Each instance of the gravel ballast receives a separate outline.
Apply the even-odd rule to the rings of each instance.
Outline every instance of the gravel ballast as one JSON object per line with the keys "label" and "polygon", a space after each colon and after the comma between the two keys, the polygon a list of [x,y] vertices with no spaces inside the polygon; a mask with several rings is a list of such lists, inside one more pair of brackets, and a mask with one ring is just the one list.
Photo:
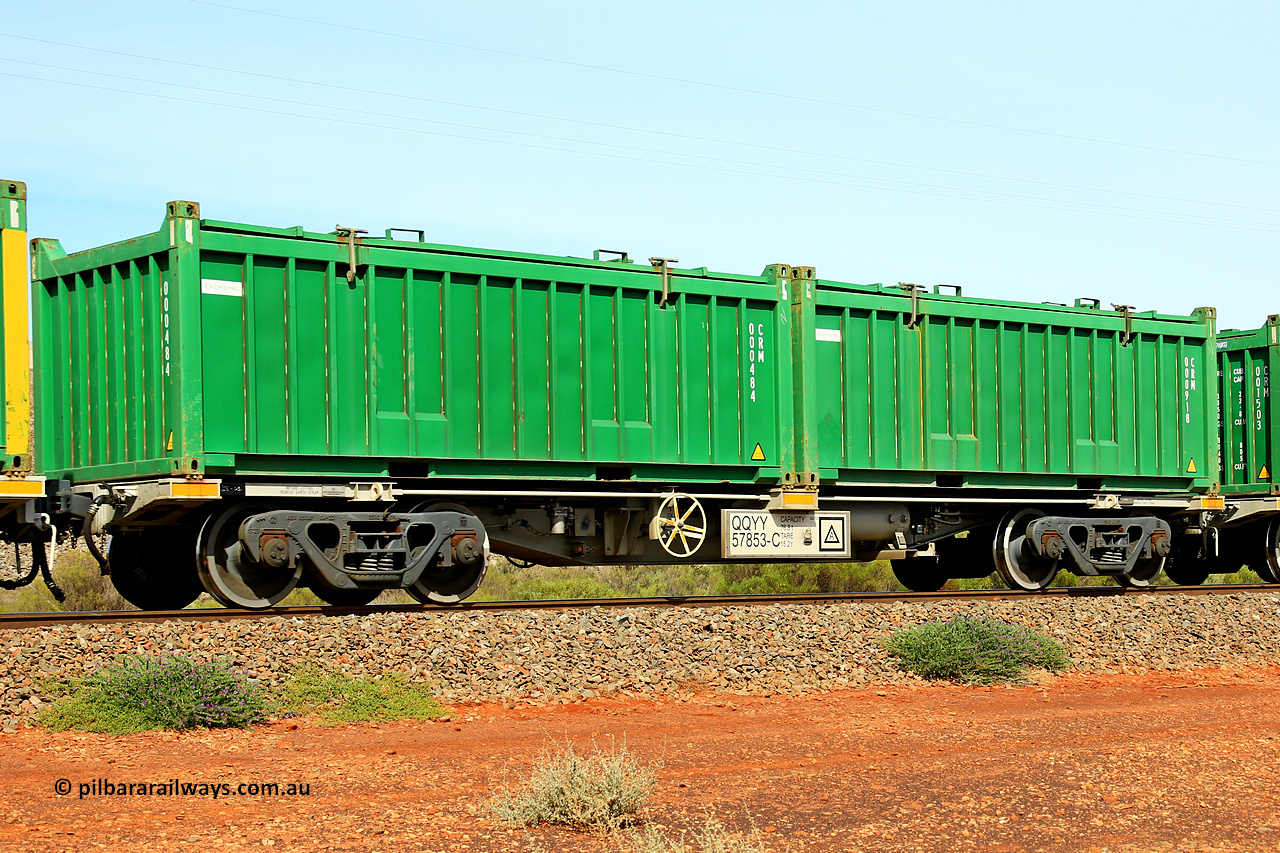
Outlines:
{"label": "gravel ballast", "polygon": [[1241,593],[1225,595],[1049,599],[652,609],[429,613],[396,613],[367,616],[270,618],[261,621],[179,622],[63,626],[0,631],[0,722],[10,729],[52,700],[40,686],[52,678],[84,676],[124,655],[180,654],[198,660],[225,659],[268,685],[279,686],[299,664],[363,677],[395,672],[432,684],[443,702],[566,702],[616,693],[681,698],[706,690],[745,694],[800,693],[917,679],[900,671],[876,641],[898,629],[962,614],[1000,618],[1062,640],[1073,660],[1072,670],[1092,673],[1280,665],[1280,593]]}

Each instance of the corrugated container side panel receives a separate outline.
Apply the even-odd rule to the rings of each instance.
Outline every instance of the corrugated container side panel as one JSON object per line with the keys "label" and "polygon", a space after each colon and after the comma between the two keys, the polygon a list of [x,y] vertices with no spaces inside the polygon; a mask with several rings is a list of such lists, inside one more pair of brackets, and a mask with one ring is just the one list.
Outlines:
{"label": "corrugated container side panel", "polygon": [[[255,453],[289,453],[289,386],[287,341],[288,305],[285,296],[284,264],[281,259],[270,257],[256,257],[247,265],[251,273],[253,335],[255,360],[251,370],[256,378],[254,395],[249,401],[256,414],[257,427],[248,450]],[[236,353],[226,353],[227,368],[237,365]]]}
{"label": "corrugated container side panel", "polygon": [[1270,467],[1274,464],[1272,452],[1273,448],[1272,423],[1270,400],[1270,379],[1271,365],[1276,353],[1275,347],[1268,347],[1258,352],[1254,359],[1253,372],[1249,375],[1252,398],[1248,416],[1249,430],[1252,437],[1255,463],[1247,470],[1254,483],[1268,484],[1275,479]]}
{"label": "corrugated container side panel", "polygon": [[514,416],[516,407],[513,373],[513,340],[514,334],[512,305],[515,284],[512,279],[494,276],[482,276],[477,288],[478,304],[479,347],[478,351],[480,396],[479,401],[480,443],[476,456],[507,460],[516,457]]}
{"label": "corrugated container side panel", "polygon": [[[409,389],[413,381],[408,357],[408,324],[405,317],[407,302],[411,297],[405,285],[405,270],[384,268],[369,276],[370,334],[373,343],[372,368],[376,442],[389,456],[412,456],[410,420],[411,403]],[[305,364],[312,354],[300,353],[299,362]],[[298,452],[309,453],[324,452],[300,446]]]}
{"label": "corrugated container side panel", "polygon": [[1000,322],[997,333],[998,360],[997,371],[1001,379],[998,386],[1000,391],[996,427],[999,439],[987,456],[984,463],[1002,471],[1027,471],[1024,449],[1026,438],[1020,429],[1023,410],[1029,403],[1027,392],[1029,381],[1022,371],[1022,344],[1032,338],[1025,325]]}
{"label": "corrugated container side panel", "polygon": [[[517,305],[515,315],[516,339],[513,346],[517,376],[514,383],[518,394],[516,420],[518,432],[517,456],[523,459],[550,460],[550,405],[548,397],[550,386],[549,370],[551,346],[550,314],[548,300],[551,284],[545,281],[522,280],[516,292]],[[415,377],[415,386],[420,378]]]}
{"label": "corrugated container side panel", "polygon": [[[438,455],[449,457],[473,457],[477,453],[480,433],[478,403],[480,392],[478,349],[480,345],[478,321],[478,278],[451,272],[444,278],[442,300],[442,350],[445,362],[445,378],[442,405],[446,420],[446,439]],[[422,455],[436,455],[425,449]]]}
{"label": "corrugated container side panel", "polygon": [[587,288],[579,284],[557,282],[552,294],[551,331],[549,340],[551,396],[549,400],[548,419],[551,431],[551,457],[557,459],[576,460],[584,457],[587,452],[586,440],[587,424],[585,419],[588,380],[592,373],[592,366],[588,361],[585,331],[585,296]]}
{"label": "corrugated container side panel", "polygon": [[[958,379],[952,374],[958,365],[949,365],[947,382],[959,385],[971,394],[975,392],[973,434],[978,436],[978,441],[960,443],[968,451],[961,459],[961,470],[1000,470],[1000,410],[1006,403],[1010,383],[1016,382],[1017,376],[1005,377],[1001,371],[999,322],[980,320],[974,326],[974,371],[972,385],[966,385],[963,376]],[[947,394],[947,384],[937,388],[925,387],[923,397],[938,393]]]}
{"label": "corrugated container side panel", "polygon": [[325,288],[298,277],[295,260],[289,258],[284,274],[289,285],[287,297],[295,307],[292,318],[297,320],[289,324],[290,376],[295,378],[293,385],[290,440],[301,454],[326,455],[331,452],[332,442],[328,418],[330,407],[328,398],[329,370],[326,356],[328,331]]}
{"label": "corrugated container side panel", "polygon": [[712,453],[711,464],[733,464],[743,460],[741,426],[741,415],[744,410],[740,366],[745,357],[746,323],[740,312],[741,302],[737,299],[716,296],[712,302],[712,321],[709,329],[712,354]]}
{"label": "corrugated container side panel", "polygon": [[[222,452],[243,452],[246,447],[246,397],[256,394],[260,378],[257,373],[246,374],[242,364],[238,368],[236,359],[245,352],[246,324],[242,309],[253,301],[250,291],[256,291],[256,283],[251,274],[244,299],[201,292],[201,313],[207,331],[202,340],[203,362],[206,366],[204,388],[206,414],[205,423],[205,443],[208,448]],[[243,282],[242,267],[237,263],[205,256],[201,276],[213,280]]]}
{"label": "corrugated container side panel", "polygon": [[1046,417],[1046,409],[1049,397],[1045,353],[1052,339],[1044,326],[1033,326],[1031,336],[1021,342],[1021,371],[1025,384],[1024,399],[1020,418],[1015,427],[1022,437],[1023,469],[1029,472],[1044,473],[1049,469],[1049,451],[1047,433],[1049,427]]}
{"label": "corrugated container side panel", "polygon": [[1264,336],[1254,334],[1222,341],[1226,348],[1219,352],[1220,422],[1220,452],[1222,456],[1222,480],[1224,489],[1246,492],[1269,492],[1275,479],[1272,434],[1272,409],[1270,382],[1271,365],[1276,356],[1276,346],[1266,343]]}
{"label": "corrugated container side panel", "polygon": [[[678,303],[670,310],[654,312],[650,317],[650,343],[642,364],[645,373],[646,401],[651,410],[651,422],[657,429],[651,429],[646,439],[651,462],[676,463],[680,461],[678,431],[682,422],[678,416],[679,408],[677,386],[662,379],[678,373],[677,313],[684,307]],[[666,430],[675,427],[677,434],[665,434]]]}
{"label": "corrugated container side panel", "polygon": [[[682,429],[679,445],[683,460],[693,462],[708,462],[712,457],[712,420],[710,414],[713,410],[710,381],[713,355],[709,333],[711,322],[711,298],[704,296],[684,296],[681,300],[683,320],[679,327],[679,362],[688,381],[678,383]],[[702,419],[701,412],[708,412],[708,417]]]}
{"label": "corrugated container side panel", "polygon": [[342,274],[336,274],[335,263],[298,260],[294,263],[299,275],[313,279],[329,296],[326,328],[330,350],[328,391],[329,395],[328,416],[331,427],[332,454],[344,456],[361,456],[370,453],[372,437],[369,425],[370,397],[369,391],[370,377],[369,359],[370,333],[364,288],[350,286]]}
{"label": "corrugated container side panel", "polygon": [[776,467],[781,461],[776,454],[780,451],[779,438],[784,432],[780,405],[789,408],[790,401],[780,402],[777,377],[781,362],[779,357],[784,348],[790,349],[790,330],[779,323],[785,315],[772,303],[744,299],[748,329],[746,367],[749,376],[746,391],[747,400],[743,420],[745,439],[740,446],[741,460],[749,462],[756,443],[760,443],[766,454],[765,463]]}
{"label": "corrugated container side panel", "polygon": [[818,376],[841,380],[819,384],[819,433],[821,465],[846,469],[890,469],[1071,476],[1165,478],[1185,482],[1212,467],[1213,460],[1205,458],[1204,411],[1213,397],[1195,383],[1206,349],[1207,327],[1186,322],[1186,335],[1143,333],[1124,343],[1121,329],[1096,327],[1090,314],[1066,315],[1057,323],[1031,306],[1004,306],[988,316],[975,316],[976,307],[957,302],[956,314],[934,304],[913,328],[907,328],[905,313],[878,305],[891,295],[834,290],[819,292],[818,329],[841,329],[842,343],[822,342],[817,346]]}
{"label": "corrugated container side panel", "polygon": [[648,310],[652,295],[646,291],[620,290],[620,307],[621,331],[616,361],[616,385],[623,432],[624,444],[619,458],[632,463],[653,463],[655,456],[654,420],[650,407],[651,376],[648,371],[650,352],[654,342],[654,330],[651,322],[652,316]]}
{"label": "corrugated container side panel", "polygon": [[[202,277],[244,282],[242,298],[216,291],[203,296],[207,452],[580,461],[629,464],[665,462],[748,466],[754,442],[760,441],[768,465],[780,461],[776,358],[786,331],[778,326],[776,302],[678,292],[665,310],[658,307],[650,290],[497,274],[474,260],[467,271],[369,264],[355,283],[348,284],[340,267],[275,255],[204,251]],[[404,258],[422,266],[435,263],[429,255],[405,252]],[[469,259],[450,258],[449,266],[467,265]]]}
{"label": "corrugated container side panel", "polygon": [[1086,475],[1095,473],[1093,448],[1092,423],[1093,398],[1088,380],[1092,369],[1089,342],[1089,331],[1085,329],[1072,329],[1067,340],[1068,346],[1066,386],[1069,402],[1070,421],[1069,462],[1066,472]]}
{"label": "corrugated container side panel", "polygon": [[[850,332],[840,313],[820,309],[816,312],[815,328],[838,334],[838,340],[831,339],[836,335],[819,335],[814,347],[815,373],[820,382],[836,381],[846,384],[851,380],[846,375],[846,356],[851,360],[856,358],[860,346],[866,346],[864,342],[849,339]],[[848,449],[843,447],[846,421],[857,418],[859,414],[841,406],[825,412],[815,425],[819,460],[823,460],[868,453],[866,445],[850,442]]]}
{"label": "corrugated container side panel", "polygon": [[1116,446],[1117,471],[1136,472],[1141,470],[1138,463],[1137,452],[1140,435],[1137,431],[1135,410],[1140,407],[1134,402],[1139,398],[1134,384],[1135,376],[1133,365],[1137,352],[1131,347],[1120,346],[1118,337],[1109,343],[1112,356],[1112,369],[1108,378],[1113,381],[1110,401],[1113,435]]}
{"label": "corrugated container side panel", "polygon": [[1068,365],[1070,330],[1060,326],[1048,326],[1044,342],[1046,371],[1044,375],[1047,392],[1046,406],[1044,415],[1046,427],[1047,473],[1069,472],[1072,458],[1071,433],[1071,396],[1068,391],[1070,380]]}
{"label": "corrugated container side panel", "polygon": [[1177,475],[1185,471],[1193,460],[1187,427],[1188,411],[1183,395],[1184,355],[1180,340],[1158,335],[1156,348],[1158,353],[1157,370],[1158,377],[1153,401],[1160,411],[1158,418],[1158,434],[1161,439],[1161,456],[1158,470],[1160,474]]}
{"label": "corrugated container side panel", "polygon": [[[164,426],[163,291],[166,286],[167,255],[146,256],[113,262],[46,279],[36,287],[39,384],[41,466],[53,472],[84,466],[116,464],[155,458],[163,454]],[[60,365],[83,364],[83,370],[67,371]]]}
{"label": "corrugated container side panel", "polygon": [[[441,318],[443,274],[435,271],[413,270],[407,288],[412,304],[408,335],[414,402],[412,407],[414,422],[414,447],[444,447],[446,424],[443,401],[444,350],[442,344],[443,327]],[[529,360],[536,360],[532,353]]]}
{"label": "corrugated container side panel", "polygon": [[586,390],[589,424],[586,446],[587,457],[616,459],[621,450],[620,427],[618,422],[616,389],[614,384],[616,339],[615,308],[614,301],[617,290],[592,286],[585,291],[585,355],[588,371]]}
{"label": "corrugated container side panel", "polygon": [[868,402],[869,422],[865,428],[869,430],[871,438],[871,465],[880,468],[897,468],[906,465],[901,453],[903,442],[899,423],[907,423],[908,412],[898,402],[907,403],[912,395],[909,391],[919,380],[902,382],[899,373],[899,365],[903,360],[902,354],[897,351],[898,341],[897,329],[899,317],[896,313],[876,312],[868,313],[859,325],[864,324],[869,343],[868,382],[848,389],[857,394],[860,386],[871,393]]}
{"label": "corrugated container side panel", "polygon": [[[123,294],[127,283],[122,269],[127,269],[128,264],[114,264],[109,268],[110,286],[104,288],[104,338],[110,338],[110,330],[123,328]],[[105,389],[106,399],[112,407],[117,407],[125,397],[125,347],[108,346],[104,349],[105,365]],[[127,459],[126,449],[125,422],[117,417],[109,419],[106,430],[107,454],[112,459]]]}
{"label": "corrugated container side panel", "polygon": [[[1146,406],[1135,396],[1134,401],[1134,410],[1138,423],[1137,432],[1140,438],[1137,445],[1139,470],[1147,471],[1156,470],[1160,462],[1160,432],[1160,412],[1154,401],[1149,401]],[[1133,369],[1133,384],[1138,390],[1156,388],[1156,365],[1157,353],[1151,337],[1143,336],[1140,340],[1145,346],[1134,352]]]}

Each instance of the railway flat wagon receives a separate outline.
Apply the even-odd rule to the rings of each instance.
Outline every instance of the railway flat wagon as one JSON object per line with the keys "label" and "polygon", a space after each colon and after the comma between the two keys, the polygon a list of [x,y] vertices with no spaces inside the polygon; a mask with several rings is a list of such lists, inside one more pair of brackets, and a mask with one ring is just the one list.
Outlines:
{"label": "railway flat wagon", "polygon": [[456,603],[478,588],[490,551],[546,565],[893,558],[900,580],[916,589],[998,570],[1013,586],[1041,589],[1062,569],[1147,584],[1176,550],[1201,556],[1217,480],[1216,389],[1198,376],[1214,358],[1214,312],[1182,316],[971,299],[959,293],[823,281],[808,267],[774,263],[758,275],[729,274],[601,250],[582,259],[429,244],[422,232],[390,229],[380,238],[342,225],[327,233],[205,220],[195,202],[175,201],[155,233],[68,256],[55,240],[34,240],[31,251],[37,475],[48,477],[45,527],[111,536],[102,560],[124,597],[145,608],[181,607],[205,589],[228,606],[270,607],[302,583],[333,604],[359,604],[390,588],[404,588],[423,601]]}
{"label": "railway flat wagon", "polygon": [[[602,250],[591,260],[475,250],[424,243],[422,233],[389,231],[382,240],[345,227],[326,234],[203,220],[195,203],[178,201],[156,233],[69,256],[52,240],[33,241],[36,403],[42,467],[59,484],[62,509],[90,518],[87,529],[111,532],[110,570],[127,598],[152,606],[181,606],[205,588],[230,605],[270,606],[302,581],[336,604],[359,602],[386,588],[406,587],[426,600],[456,601],[475,590],[492,540],[513,557],[635,561],[686,556],[706,536],[706,524],[688,516],[696,495],[753,496],[785,483],[791,452],[790,342],[784,266],[750,277],[676,268],[665,258],[644,265]],[[665,512],[660,552],[642,519]],[[174,582],[173,554],[191,555],[185,583]],[[545,554],[553,534],[561,553]]]}

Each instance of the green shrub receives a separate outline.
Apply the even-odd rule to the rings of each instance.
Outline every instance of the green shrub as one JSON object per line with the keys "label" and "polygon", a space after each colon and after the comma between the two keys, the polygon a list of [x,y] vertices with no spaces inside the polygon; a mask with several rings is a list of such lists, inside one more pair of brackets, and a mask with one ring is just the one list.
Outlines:
{"label": "green shrub", "polygon": [[265,719],[268,702],[267,697],[255,682],[221,662],[199,663],[176,655],[158,658],[136,657],[124,659],[82,680],[65,682],[62,686],[63,695],[50,709],[37,716],[37,722],[53,730],[73,729],[112,734],[121,734],[158,729],[173,729],[242,727]]}
{"label": "green shrub", "polygon": [[881,642],[884,648],[899,659],[900,666],[926,679],[943,679],[972,684],[984,684],[1016,680],[1030,667],[1058,671],[1068,667],[1070,660],[1062,644],[1025,628],[994,619],[980,617],[958,616],[944,622],[936,622],[901,630]]}
{"label": "green shrub", "polygon": [[511,824],[530,826],[546,823],[585,829],[611,829],[627,825],[656,786],[656,773],[651,767],[643,765],[624,747],[607,752],[596,750],[590,755],[580,756],[570,744],[554,755],[545,755],[533,772],[514,792],[500,792],[490,804],[498,819]]}
{"label": "green shrub", "polygon": [[389,674],[377,679],[365,678],[358,679],[342,674],[323,674],[311,667],[296,671],[284,691],[284,706],[295,712],[312,715],[331,723],[362,722],[368,721],[383,722],[405,719],[427,720],[443,716],[446,712],[425,685],[410,684],[400,674]]}

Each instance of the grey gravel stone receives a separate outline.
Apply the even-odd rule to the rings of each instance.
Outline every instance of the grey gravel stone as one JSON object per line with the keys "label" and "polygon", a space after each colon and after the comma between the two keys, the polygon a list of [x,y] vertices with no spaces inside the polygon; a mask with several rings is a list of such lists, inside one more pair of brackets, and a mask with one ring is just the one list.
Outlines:
{"label": "grey gravel stone", "polygon": [[616,610],[423,613],[333,617],[276,617],[259,621],[135,623],[0,631],[0,726],[29,716],[50,699],[42,686],[53,677],[85,675],[126,654],[182,653],[197,660],[226,659],[269,685],[278,686],[295,666],[310,665],[355,676],[376,676],[394,671],[430,685],[445,702],[488,701],[547,704],[613,694],[687,698],[697,691],[712,690],[742,695],[800,693],[916,680],[898,669],[877,642],[897,629],[966,613],[1003,619],[1056,637],[1065,644],[1078,671],[1095,673],[1280,665],[1280,592],[1224,595],[935,602],[757,606],[703,610],[681,608]]}

